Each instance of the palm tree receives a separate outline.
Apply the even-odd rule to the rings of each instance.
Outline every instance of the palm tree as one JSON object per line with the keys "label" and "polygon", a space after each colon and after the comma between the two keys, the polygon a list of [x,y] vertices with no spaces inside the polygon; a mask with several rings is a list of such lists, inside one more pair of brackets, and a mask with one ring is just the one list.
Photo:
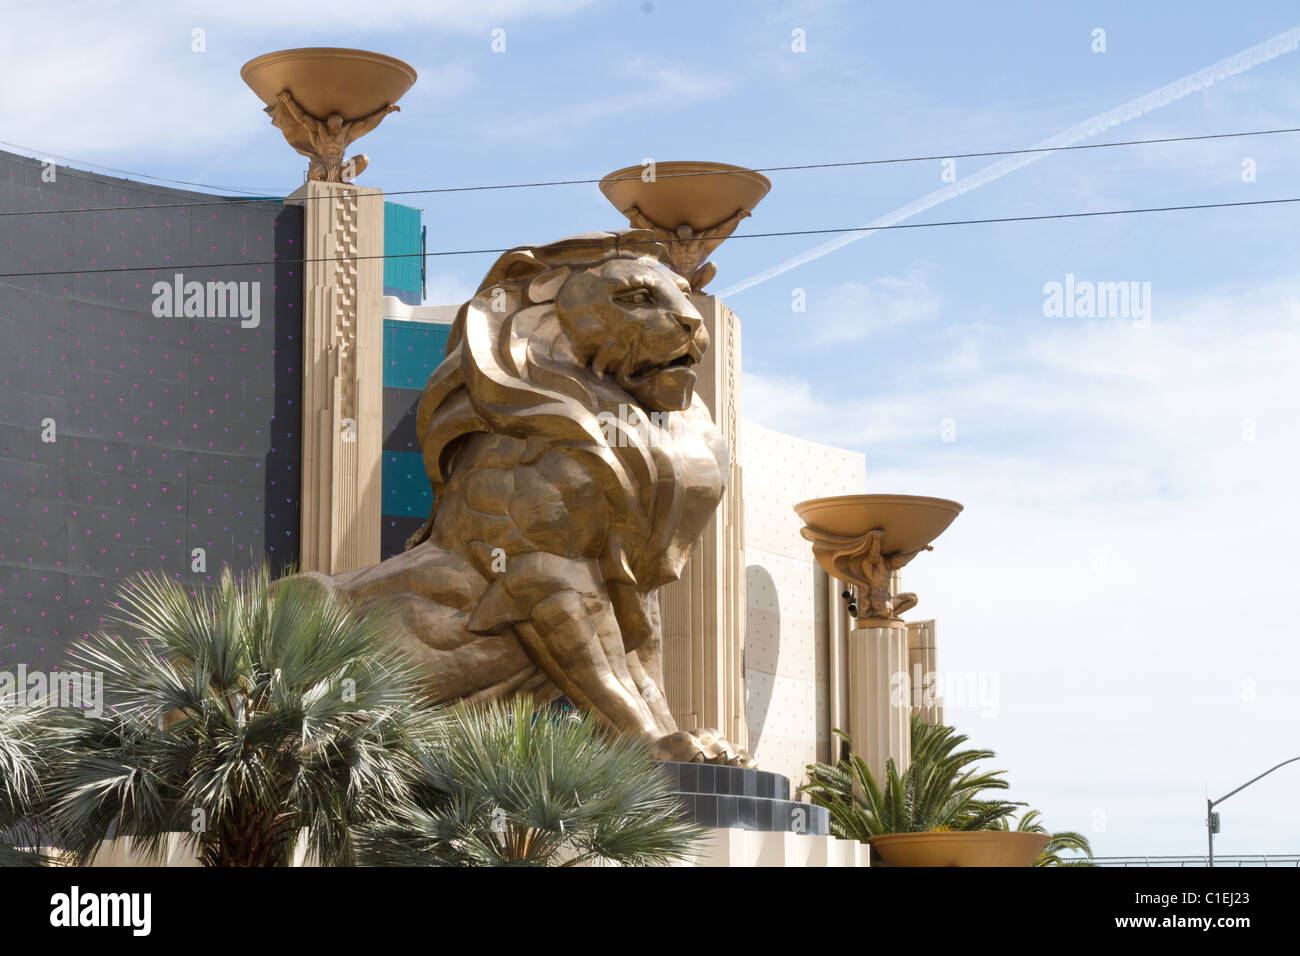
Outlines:
{"label": "palm tree", "polygon": [[[880,787],[863,759],[852,751],[835,766],[817,763],[806,768],[811,781],[802,788],[814,802],[828,808],[832,833],[838,837],[863,842],[869,837],[883,834],[940,830],[981,830],[993,828],[1023,804],[982,798],[984,791],[1008,789],[1009,785],[999,771],[978,772],[971,765],[997,756],[988,750],[958,750],[969,739],[950,726],[926,724],[918,715],[912,715],[910,728],[912,757],[907,770],[900,775],[892,758],[887,762],[884,786]],[[837,730],[837,735],[849,743],[848,738]]]}
{"label": "palm tree", "polygon": [[683,818],[681,804],[672,796],[670,781],[648,757],[640,741],[610,734],[592,718],[567,717],[549,709],[536,709],[527,697],[512,702],[453,708],[439,745],[422,753],[422,781],[407,799],[395,805],[387,818],[366,826],[358,839],[361,861],[373,865],[427,866],[570,865],[604,862],[634,865],[660,865],[688,857],[703,830]]}
{"label": "palm tree", "polygon": [[[1041,854],[1033,862],[1032,866],[1091,866],[1093,855],[1089,840],[1077,831],[1060,831],[1051,834],[1051,838]],[[1037,810],[1027,810],[1019,820],[1014,829],[1019,832],[1049,833],[1043,825],[1038,822],[1040,815]],[[1003,818],[993,829],[1011,830],[1010,821]],[[1063,856],[1067,851],[1076,851],[1082,853],[1083,857]]]}
{"label": "palm tree", "polygon": [[386,804],[405,795],[406,781],[435,725],[410,662],[385,646],[382,619],[360,614],[308,578],[288,578],[272,586],[264,568],[237,581],[227,568],[214,589],[191,595],[178,583],[145,575],[121,594],[128,634],[120,638],[101,635],[73,647],[76,665],[104,675],[105,695],[114,704],[98,719],[64,711],[52,714],[42,742],[51,766],[45,785],[51,823],[75,862],[88,863],[110,835],[130,835],[147,857],[162,857],[171,834],[181,832],[206,866],[288,865],[303,830],[311,853],[325,866],[354,862],[351,827],[378,814]]}
{"label": "palm tree", "polygon": [[35,743],[35,712],[27,709],[13,709],[0,699],[0,866],[40,865],[45,859],[37,850],[34,822],[41,795],[39,776],[41,762]]}

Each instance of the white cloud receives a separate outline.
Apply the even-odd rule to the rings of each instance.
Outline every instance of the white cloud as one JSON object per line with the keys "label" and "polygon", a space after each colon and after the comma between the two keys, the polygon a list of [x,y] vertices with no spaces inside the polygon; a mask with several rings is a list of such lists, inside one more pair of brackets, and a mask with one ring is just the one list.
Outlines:
{"label": "white cloud", "polygon": [[567,137],[576,131],[613,118],[623,118],[632,123],[645,110],[662,110],[665,104],[682,106],[713,100],[732,90],[735,82],[705,72],[697,66],[679,65],[633,58],[624,62],[619,75],[605,78],[598,88],[610,91],[586,100],[566,103],[555,109],[538,109],[534,100],[520,97],[514,116],[500,110],[482,124],[479,135],[492,142],[568,142]]}
{"label": "white cloud", "polygon": [[425,305],[460,305],[472,297],[475,288],[456,274],[428,274],[426,281]]}
{"label": "white cloud", "polygon": [[[0,32],[0,54],[8,79],[0,88],[0,139],[55,153],[111,163],[113,154],[138,153],[142,147],[161,159],[229,151],[265,132],[269,124],[255,96],[239,81],[238,70],[246,58],[278,48],[299,45],[385,46],[382,36],[419,28],[436,32],[429,37],[482,33],[486,51],[493,27],[509,28],[528,18],[559,18],[589,7],[595,0],[482,0],[471,5],[455,0],[398,0],[361,7],[349,0],[288,0],[276,3],[224,2],[188,12],[162,0],[132,4],[128,15],[120,5],[77,1],[56,6],[21,0],[6,4],[4,30]],[[459,63],[414,63],[421,78],[412,94],[411,105],[460,93],[474,82],[474,73]],[[192,52],[192,30],[204,29],[207,52]]]}
{"label": "white cloud", "polygon": [[558,18],[568,16],[595,4],[597,0],[477,0],[472,5],[461,0],[391,0],[362,7],[352,0],[280,0],[272,5],[245,0],[205,6],[203,13],[195,17],[196,23],[203,20],[264,29],[301,28],[304,23],[318,29],[323,24],[336,23],[340,34],[355,34],[359,26],[370,32],[428,27],[450,32],[484,32],[486,45],[488,32],[497,27],[509,29],[513,22],[531,18]]}
{"label": "white cloud", "polygon": [[927,281],[926,270],[918,267],[901,276],[883,276],[866,282],[848,281],[835,286],[822,298],[810,293],[807,303],[810,335],[802,340],[806,347],[820,348],[833,343],[843,344],[861,341],[887,330],[931,321],[939,315],[940,300]]}
{"label": "white cloud", "polygon": [[894,401],[883,399],[872,403],[872,418],[858,418],[858,407],[818,397],[809,382],[795,376],[744,369],[742,376],[742,401],[745,418],[763,426],[826,444],[859,448],[876,446],[915,435],[921,426],[920,412],[904,400]]}

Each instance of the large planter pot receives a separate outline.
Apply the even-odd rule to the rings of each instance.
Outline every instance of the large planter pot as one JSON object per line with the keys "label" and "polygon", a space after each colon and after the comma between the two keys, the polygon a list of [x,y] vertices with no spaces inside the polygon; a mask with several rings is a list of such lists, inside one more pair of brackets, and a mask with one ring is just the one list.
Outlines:
{"label": "large planter pot", "polygon": [[889,834],[871,837],[868,841],[887,865],[898,867],[1028,867],[1039,856],[1050,840],[1050,834],[1012,831],[937,831],[927,832]]}

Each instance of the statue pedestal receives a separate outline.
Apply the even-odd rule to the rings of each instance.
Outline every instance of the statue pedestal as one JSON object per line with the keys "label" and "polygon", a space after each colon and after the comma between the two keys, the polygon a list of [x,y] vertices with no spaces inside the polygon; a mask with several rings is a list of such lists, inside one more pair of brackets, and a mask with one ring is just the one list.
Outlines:
{"label": "statue pedestal", "polygon": [[829,836],[829,812],[823,807],[790,799],[790,780],[782,775],[756,769],[697,763],[661,762],[657,765],[672,779],[674,792],[684,805],[687,816],[699,824],[713,828],[787,833],[813,837]]}
{"label": "statue pedestal", "polygon": [[907,691],[909,657],[907,628],[904,622],[896,620],[861,619],[863,625],[850,632],[848,645],[849,697],[849,729],[853,750],[864,759],[879,785],[883,787],[886,763],[892,757],[901,775],[910,763],[910,724],[911,696]]}

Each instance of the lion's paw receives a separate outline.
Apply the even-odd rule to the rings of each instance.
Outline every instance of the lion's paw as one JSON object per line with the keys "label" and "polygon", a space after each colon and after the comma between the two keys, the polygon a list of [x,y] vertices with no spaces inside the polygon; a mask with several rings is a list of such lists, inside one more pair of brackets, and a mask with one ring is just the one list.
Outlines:
{"label": "lion's paw", "polygon": [[658,761],[697,762],[753,768],[757,764],[748,752],[729,743],[717,730],[705,728],[692,731],[678,731],[660,738],[651,745],[651,756]]}

